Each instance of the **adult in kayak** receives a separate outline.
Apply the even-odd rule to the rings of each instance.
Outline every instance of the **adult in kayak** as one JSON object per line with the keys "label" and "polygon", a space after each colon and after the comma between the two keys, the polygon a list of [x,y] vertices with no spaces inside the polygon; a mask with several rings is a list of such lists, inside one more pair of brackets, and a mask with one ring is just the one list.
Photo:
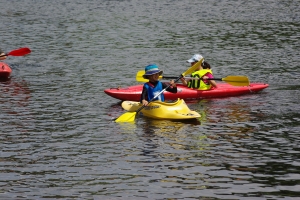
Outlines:
{"label": "adult in kayak", "polygon": [[[149,101],[153,98],[160,92],[167,87],[166,91],[168,91],[172,93],[177,93],[177,87],[173,80],[170,81],[171,86],[169,87],[168,83],[163,83],[159,81],[158,82],[159,76],[164,72],[160,70],[159,70],[157,65],[153,64],[151,64],[145,67],[145,73],[142,78],[149,79],[149,82],[148,82],[144,84],[141,96],[140,102],[144,105],[148,105]],[[161,93],[158,97],[154,99],[160,101],[164,102],[165,98],[163,93]]]}
{"label": "adult in kayak", "polygon": [[[210,64],[208,62],[204,61],[202,63],[196,71],[191,74],[191,79],[186,80],[185,78],[181,78],[182,83],[186,86],[190,88],[192,88],[200,90],[208,90],[212,88],[213,87],[217,87],[217,85],[215,81],[213,80],[207,80],[210,78],[214,78],[213,75]],[[186,61],[192,66],[203,58],[202,55],[198,54],[195,54],[193,57]]]}
{"label": "adult in kayak", "polygon": [[7,58],[6,54],[0,49],[0,60],[3,60]]}

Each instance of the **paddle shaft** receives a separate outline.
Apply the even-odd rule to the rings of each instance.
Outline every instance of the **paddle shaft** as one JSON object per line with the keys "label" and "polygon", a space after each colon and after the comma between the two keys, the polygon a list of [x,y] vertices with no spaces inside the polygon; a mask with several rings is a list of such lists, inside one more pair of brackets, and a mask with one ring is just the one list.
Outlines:
{"label": "paddle shaft", "polygon": [[[172,84],[169,85],[156,95],[150,100],[149,101],[147,105],[144,105],[137,110],[136,113],[137,113],[150,103],[152,101],[155,99],[161,94],[168,89],[171,85]],[[175,83],[179,81],[183,76],[181,74],[179,77],[175,77],[178,78],[173,82]]]}
{"label": "paddle shaft", "polygon": [[[173,79],[178,77],[168,76],[162,76],[162,78],[167,79]],[[208,78],[206,79],[204,80],[217,80],[222,81],[222,78]],[[193,77],[189,78],[188,76],[188,79],[197,80],[202,79],[200,78],[191,78]]]}

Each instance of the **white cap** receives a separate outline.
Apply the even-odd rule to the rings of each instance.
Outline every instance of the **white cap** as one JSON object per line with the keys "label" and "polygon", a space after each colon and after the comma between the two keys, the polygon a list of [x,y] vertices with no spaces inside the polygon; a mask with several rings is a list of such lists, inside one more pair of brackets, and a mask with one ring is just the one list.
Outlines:
{"label": "white cap", "polygon": [[191,63],[200,61],[203,57],[203,56],[199,54],[194,54],[196,55],[192,55],[194,56],[188,60],[186,61],[190,63]]}

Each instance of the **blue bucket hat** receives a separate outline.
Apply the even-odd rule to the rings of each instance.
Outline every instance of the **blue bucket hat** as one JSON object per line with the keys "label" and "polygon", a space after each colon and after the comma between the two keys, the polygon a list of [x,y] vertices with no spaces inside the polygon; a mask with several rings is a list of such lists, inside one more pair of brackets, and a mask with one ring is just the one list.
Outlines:
{"label": "blue bucket hat", "polygon": [[151,65],[147,65],[145,68],[145,75],[144,73],[143,78],[148,79],[148,76],[159,73],[160,76],[163,72],[164,71],[159,70],[157,65],[153,64],[149,64]]}

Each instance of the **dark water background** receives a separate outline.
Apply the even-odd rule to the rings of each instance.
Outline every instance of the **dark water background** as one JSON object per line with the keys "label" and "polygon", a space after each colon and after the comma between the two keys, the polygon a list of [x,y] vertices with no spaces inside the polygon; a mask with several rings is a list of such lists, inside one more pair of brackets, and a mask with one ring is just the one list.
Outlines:
{"label": "dark water background", "polygon": [[[23,57],[10,57],[5,60],[13,69],[11,81],[0,84],[0,199],[195,199],[300,199],[300,119],[299,94],[300,5],[298,0],[238,0],[234,1],[158,0],[151,1],[141,0],[74,0],[70,1],[56,0],[0,0],[1,10],[0,36],[2,49],[8,52],[27,45],[32,51],[30,55]],[[229,75],[247,75],[252,82],[263,82],[271,85],[259,94],[237,97],[189,102],[188,106],[202,114],[199,124],[152,120],[138,117],[135,124],[116,124],[111,120],[124,113],[118,101],[106,95],[103,90],[107,88],[137,84],[134,74],[150,63],[156,63],[168,75],[178,75],[187,69],[188,65],[185,61],[196,53],[201,53],[212,66],[215,76],[222,77]]]}

